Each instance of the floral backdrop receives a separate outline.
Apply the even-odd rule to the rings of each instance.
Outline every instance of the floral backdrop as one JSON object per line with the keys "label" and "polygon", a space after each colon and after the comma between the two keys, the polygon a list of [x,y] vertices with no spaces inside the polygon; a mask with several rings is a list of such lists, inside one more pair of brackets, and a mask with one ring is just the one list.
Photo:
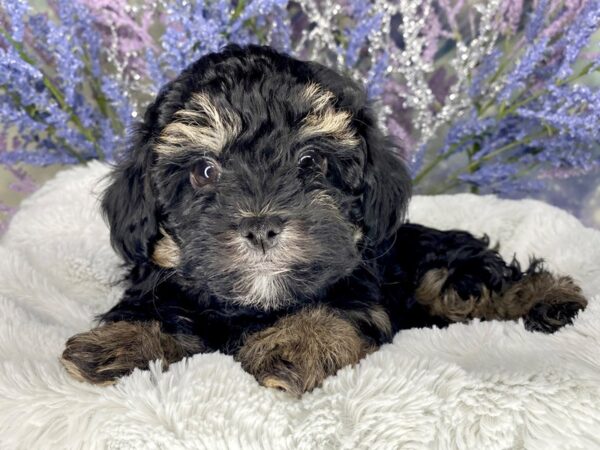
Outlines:
{"label": "floral backdrop", "polygon": [[[417,193],[471,192],[492,193],[511,198],[538,197],[572,211],[586,223],[600,227],[600,37],[600,0],[305,0],[178,0],[174,1],[76,0],[0,0],[0,162],[11,175],[10,189],[29,194],[37,187],[29,172],[35,166],[82,164],[91,159],[118,160],[124,150],[128,128],[163,84],[198,56],[217,50],[229,42],[268,44],[304,59],[312,59],[347,72],[364,83],[384,125],[410,164]],[[5,225],[14,208],[0,202],[0,217]]]}

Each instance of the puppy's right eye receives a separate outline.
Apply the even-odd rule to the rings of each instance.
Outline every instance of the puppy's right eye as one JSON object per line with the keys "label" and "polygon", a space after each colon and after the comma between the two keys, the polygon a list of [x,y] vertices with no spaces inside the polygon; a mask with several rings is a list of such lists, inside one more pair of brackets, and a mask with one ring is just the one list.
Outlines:
{"label": "puppy's right eye", "polygon": [[220,174],[217,164],[212,161],[208,160],[204,160],[195,164],[190,174],[190,180],[192,184],[197,187],[202,187],[215,182],[218,181]]}
{"label": "puppy's right eye", "polygon": [[316,152],[312,150],[308,150],[308,151],[301,153],[298,159],[298,165],[301,170],[306,170],[319,167],[323,168],[324,159]]}

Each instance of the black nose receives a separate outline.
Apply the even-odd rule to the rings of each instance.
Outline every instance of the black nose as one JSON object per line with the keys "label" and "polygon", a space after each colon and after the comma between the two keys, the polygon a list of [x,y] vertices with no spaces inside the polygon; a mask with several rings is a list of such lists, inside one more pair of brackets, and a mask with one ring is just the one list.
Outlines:
{"label": "black nose", "polygon": [[279,234],[283,231],[284,222],[281,218],[274,216],[266,216],[262,217],[254,217],[242,219],[239,226],[239,230],[242,237],[246,238],[254,247],[263,251],[263,252],[277,245]]}

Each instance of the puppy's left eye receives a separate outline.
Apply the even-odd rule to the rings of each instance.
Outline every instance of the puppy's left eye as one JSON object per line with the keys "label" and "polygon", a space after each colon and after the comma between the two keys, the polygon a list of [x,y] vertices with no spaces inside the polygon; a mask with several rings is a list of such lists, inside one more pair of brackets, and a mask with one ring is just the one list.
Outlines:
{"label": "puppy's left eye", "polygon": [[220,171],[218,165],[212,161],[208,160],[202,160],[194,165],[191,171],[190,176],[190,180],[192,184],[197,187],[202,187],[214,182],[218,181],[220,175]]}
{"label": "puppy's left eye", "polygon": [[314,167],[318,167],[322,165],[322,158],[316,152],[312,151],[308,151],[301,154],[298,159],[298,164],[299,168],[304,169],[309,169]]}

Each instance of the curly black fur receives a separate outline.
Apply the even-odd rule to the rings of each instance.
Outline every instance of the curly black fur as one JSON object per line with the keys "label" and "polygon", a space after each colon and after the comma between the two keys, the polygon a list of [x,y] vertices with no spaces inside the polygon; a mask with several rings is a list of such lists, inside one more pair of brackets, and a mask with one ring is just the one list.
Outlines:
{"label": "curly black fur", "polygon": [[[250,336],[275,325],[280,319],[318,305],[329,308],[320,315],[341,318],[356,328],[369,349],[389,341],[400,329],[437,325],[478,317],[485,319],[516,319],[523,316],[531,329],[551,331],[568,322],[585,305],[575,285],[562,301],[569,304],[559,322],[544,323],[544,297],[525,299],[523,280],[546,273],[537,261],[524,273],[516,262],[506,263],[486,241],[461,231],[441,231],[403,222],[411,188],[407,169],[380,128],[363,89],[348,78],[316,63],[299,61],[268,48],[228,46],[224,51],[202,57],[162,90],[135,131],[130,153],[116,168],[102,205],[111,230],[111,243],[131,268],[124,298],[100,318],[102,322],[160,322],[164,334],[200,336],[204,348],[236,355]],[[471,303],[469,308],[455,305],[457,300]]]}

